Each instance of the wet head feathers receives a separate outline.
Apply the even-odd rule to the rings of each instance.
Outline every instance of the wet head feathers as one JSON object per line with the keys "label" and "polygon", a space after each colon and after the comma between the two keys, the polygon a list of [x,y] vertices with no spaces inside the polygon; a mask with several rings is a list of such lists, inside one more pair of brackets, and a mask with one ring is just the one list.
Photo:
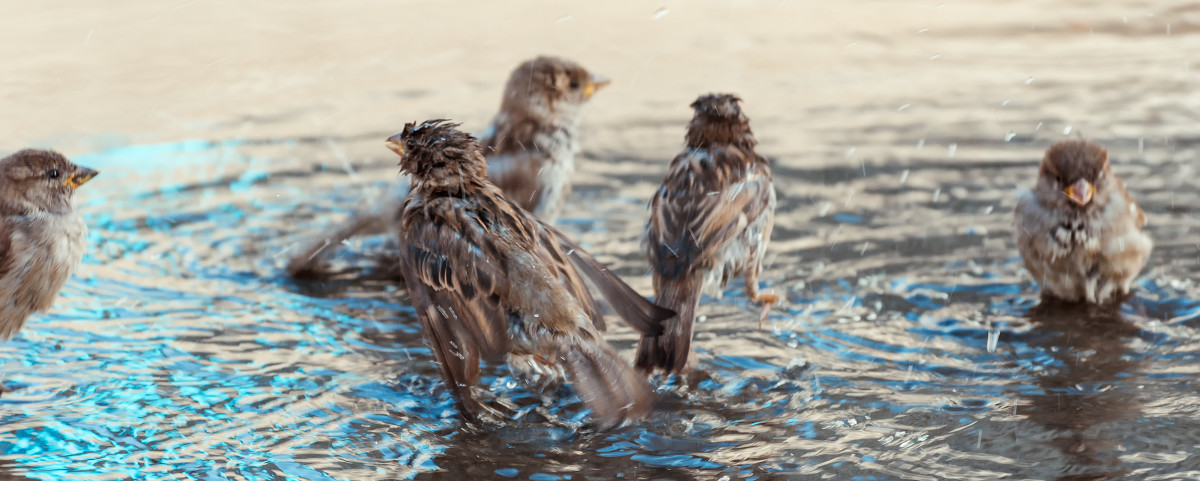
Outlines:
{"label": "wet head feathers", "polygon": [[1095,184],[1099,182],[1103,173],[1109,170],[1107,152],[1103,147],[1085,140],[1070,140],[1058,142],[1048,149],[1042,161],[1039,174],[1049,179],[1058,181],[1062,185],[1067,185],[1082,179]]}
{"label": "wet head feathers", "polygon": [[460,123],[453,123],[446,119],[436,119],[418,123],[407,123],[401,132],[388,138],[389,147],[401,155],[400,167],[403,171],[411,174],[418,179],[436,185],[446,185],[457,184],[467,180],[483,179],[486,175],[486,163],[480,147],[473,136],[457,129]]}
{"label": "wet head feathers", "polygon": [[752,148],[757,144],[749,125],[749,119],[742,111],[739,104],[742,100],[735,95],[714,93],[700,96],[690,105],[694,110],[694,117],[689,126],[686,138],[687,146],[691,148],[703,148],[715,145],[731,145]]}

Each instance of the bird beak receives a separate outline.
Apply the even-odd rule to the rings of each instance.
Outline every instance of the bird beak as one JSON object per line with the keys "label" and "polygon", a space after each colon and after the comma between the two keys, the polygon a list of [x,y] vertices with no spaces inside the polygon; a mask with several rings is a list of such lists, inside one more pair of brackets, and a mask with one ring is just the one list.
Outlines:
{"label": "bird beak", "polygon": [[606,77],[599,75],[592,74],[584,88],[584,95],[587,100],[599,89],[611,83],[611,80]]}
{"label": "bird beak", "polygon": [[64,182],[64,184],[69,186],[73,189],[77,188],[86,183],[97,175],[100,172],[79,165]]}
{"label": "bird beak", "polygon": [[1073,184],[1067,187],[1064,191],[1070,200],[1080,206],[1087,205],[1092,199],[1094,192],[1094,188],[1092,184],[1085,179],[1080,179]]}
{"label": "bird beak", "polygon": [[386,140],[385,145],[387,148],[391,150],[399,156],[403,156],[405,151],[403,145],[401,141],[401,134],[397,133]]}

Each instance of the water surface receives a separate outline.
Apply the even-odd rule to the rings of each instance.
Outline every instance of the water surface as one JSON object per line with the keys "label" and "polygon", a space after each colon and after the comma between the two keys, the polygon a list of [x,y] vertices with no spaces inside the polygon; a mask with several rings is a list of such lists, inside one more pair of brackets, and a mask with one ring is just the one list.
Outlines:
{"label": "water surface", "polygon": [[[693,383],[657,378],[653,382],[674,408],[625,428],[597,433],[569,388],[539,396],[497,365],[485,369],[481,385],[515,415],[506,427],[464,432],[405,293],[374,261],[389,252],[386,239],[354,240],[332,259],[332,276],[316,281],[290,281],[281,269],[299,244],[381,194],[396,175],[395,158],[379,144],[399,123],[332,135],[209,136],[200,128],[187,140],[158,142],[105,139],[73,159],[104,172],[80,194],[80,207],[92,229],[89,254],[52,313],[32,320],[16,339],[0,345],[0,374],[17,391],[0,398],[0,480],[197,479],[209,480],[524,479],[1174,479],[1200,477],[1200,399],[1193,378],[1200,366],[1200,290],[1193,281],[1198,259],[1196,97],[1190,65],[1197,41],[1189,10],[1157,9],[1159,17],[1077,13],[1038,26],[999,17],[982,28],[942,29],[932,41],[853,33],[835,67],[814,66],[812,76],[774,75],[778,89],[740,91],[773,169],[781,199],[763,283],[787,297],[760,331],[739,284],[703,303],[695,343],[706,379]],[[1113,167],[1146,210],[1156,249],[1132,299],[1117,312],[1040,304],[1016,253],[1010,224],[1016,189],[1031,185],[1043,149],[1080,132],[1110,148]],[[648,200],[681,142],[687,105],[650,101],[628,117],[609,110],[591,118],[570,204],[558,224],[645,294],[651,287],[638,245]],[[632,357],[635,334],[613,321],[609,338],[624,356]],[[775,108],[806,82],[818,92],[844,91]],[[745,39],[749,46],[780,49],[780,32]],[[497,79],[476,89],[489,100],[499,91]],[[306,123],[307,116],[283,112],[273,121]],[[1097,17],[1084,27],[1064,19]]]}

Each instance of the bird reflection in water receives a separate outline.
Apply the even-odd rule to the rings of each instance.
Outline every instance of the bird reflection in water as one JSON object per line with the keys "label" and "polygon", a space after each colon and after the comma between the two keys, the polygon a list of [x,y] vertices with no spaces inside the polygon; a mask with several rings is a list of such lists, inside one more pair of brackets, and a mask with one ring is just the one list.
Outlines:
{"label": "bird reflection in water", "polygon": [[32,481],[33,479],[17,473],[18,464],[12,461],[8,461],[0,458],[0,481]]}
{"label": "bird reflection in water", "polygon": [[1143,361],[1140,356],[1133,356],[1128,342],[1137,336],[1141,329],[1121,316],[1118,305],[1101,306],[1046,299],[1028,313],[1036,334],[1029,344],[1050,354],[1056,361],[1038,381],[1043,394],[1029,396],[1029,403],[1020,411],[1029,419],[1050,429],[1053,434],[1050,443],[1063,454],[1068,465],[1060,480],[1102,480],[1121,478],[1129,472],[1120,468],[1121,440],[1112,427],[1114,423],[1140,415],[1141,405],[1136,390],[1135,376]]}

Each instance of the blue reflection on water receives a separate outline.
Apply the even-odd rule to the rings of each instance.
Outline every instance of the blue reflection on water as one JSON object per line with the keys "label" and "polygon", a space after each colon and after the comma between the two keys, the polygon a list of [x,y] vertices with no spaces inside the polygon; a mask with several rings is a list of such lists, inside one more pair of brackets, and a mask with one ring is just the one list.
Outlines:
{"label": "blue reflection on water", "polygon": [[[70,282],[54,312],[34,319],[17,338],[0,346],[0,371],[17,391],[0,398],[0,459],[13,462],[0,467],[34,479],[321,479],[408,478],[439,469],[466,472],[472,459],[489,474],[530,479],[568,479],[571,456],[596,466],[584,476],[632,476],[637,469],[678,468],[706,474],[723,473],[747,478],[812,468],[823,462],[766,449],[772,444],[834,437],[864,413],[888,416],[935,413],[957,425],[969,425],[1011,399],[1045,394],[1084,396],[1102,394],[1110,378],[1062,387],[1038,385],[1040,375],[1070,367],[1040,334],[1014,325],[1036,302],[1025,285],[981,274],[982,283],[949,285],[893,279],[888,292],[871,294],[897,304],[898,321],[879,326],[827,323],[844,309],[864,309],[870,303],[845,278],[792,299],[785,313],[795,323],[772,333],[773,350],[794,340],[811,364],[801,369],[752,352],[705,353],[702,368],[710,377],[685,388],[678,379],[660,381],[660,389],[679,403],[647,422],[604,434],[586,430],[587,411],[568,388],[540,395],[518,382],[502,366],[487,369],[481,383],[488,395],[511,408],[513,425],[479,434],[461,432],[452,400],[444,388],[410,308],[389,284],[340,295],[306,295],[280,276],[270,251],[284,249],[294,205],[311,201],[312,194],[279,187],[280,197],[257,195],[254,190],[274,181],[262,158],[243,155],[244,142],[185,142],[124,147],[80,156],[75,160],[106,172],[80,204],[93,233],[83,272]],[[1145,281],[1137,305],[1177,325],[1192,325],[1200,315],[1200,303]],[[124,180],[133,175],[215,165],[215,177],[145,185]],[[1121,358],[1135,362],[1154,356],[1174,362],[1196,362],[1199,352],[1131,350]],[[967,321],[948,309],[965,303],[997,320],[990,324]],[[1168,335],[1143,331],[1139,338],[1152,345],[1180,345]],[[1145,373],[1137,381],[1186,378],[1183,373]],[[863,223],[861,215],[837,214],[837,223]],[[877,453],[852,462],[875,464],[886,458]],[[241,240],[244,235],[264,239],[267,249]],[[1002,349],[988,352],[989,336],[997,336]],[[899,327],[887,337],[876,329]],[[880,391],[912,397],[881,397]]]}

